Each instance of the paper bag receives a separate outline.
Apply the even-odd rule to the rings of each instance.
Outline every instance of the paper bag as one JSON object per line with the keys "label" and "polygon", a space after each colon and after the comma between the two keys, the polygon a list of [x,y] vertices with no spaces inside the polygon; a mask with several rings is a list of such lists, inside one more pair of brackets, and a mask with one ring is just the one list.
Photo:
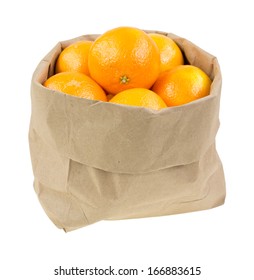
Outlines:
{"label": "paper bag", "polygon": [[199,67],[207,73],[213,81],[209,96],[181,106],[172,107],[157,111],[141,107],[134,107],[99,101],[88,100],[51,90],[41,85],[54,72],[55,62],[62,49],[77,40],[95,40],[99,35],[87,35],[59,43],[51,50],[39,64],[32,77],[31,90],[32,110],[29,134],[30,151],[34,176],[34,187],[40,202],[46,213],[57,227],[69,231],[103,220],[111,220],[160,216],[207,209],[223,204],[225,197],[225,182],[222,164],[216,151],[215,139],[219,124],[219,111],[221,88],[221,74],[217,59],[187,40],[172,34],[158,32],[170,37],[179,45],[188,63]]}

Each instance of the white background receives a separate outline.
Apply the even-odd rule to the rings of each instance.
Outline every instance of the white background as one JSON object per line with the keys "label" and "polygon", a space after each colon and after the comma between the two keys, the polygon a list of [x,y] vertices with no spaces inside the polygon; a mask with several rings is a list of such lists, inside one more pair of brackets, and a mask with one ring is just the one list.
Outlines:
{"label": "white background", "polygon": [[[191,279],[213,280],[240,279],[253,279],[254,239],[253,223],[254,209],[253,197],[254,191],[253,175],[254,171],[253,130],[254,105],[253,73],[253,20],[252,1],[204,1],[200,0],[148,1],[115,1],[109,0],[73,1],[25,1],[1,1],[0,8],[1,43],[0,76],[0,120],[1,124],[0,151],[1,160],[0,213],[0,278],[5,280],[14,279],[32,279],[43,280],[66,279],[97,279],[97,277],[57,277],[53,275],[53,269],[61,265],[67,268],[74,266],[85,267],[107,267],[111,265],[115,267],[146,269],[150,266],[201,266],[202,276],[192,276]],[[223,82],[220,117],[221,125],[217,137],[217,147],[224,166],[227,186],[227,197],[225,205],[214,209],[200,212],[165,217],[120,221],[105,221],[68,233],[56,228],[43,211],[33,189],[33,178],[28,143],[28,129],[31,110],[30,105],[30,80],[35,67],[43,57],[57,42],[85,34],[102,33],[111,28],[126,25],[142,28],[170,32],[190,40],[218,58],[222,70]],[[157,276],[149,279],[179,279],[177,277]],[[148,279],[144,274],[136,277],[126,277],[126,279]],[[109,279],[112,277],[98,277],[98,279]]]}

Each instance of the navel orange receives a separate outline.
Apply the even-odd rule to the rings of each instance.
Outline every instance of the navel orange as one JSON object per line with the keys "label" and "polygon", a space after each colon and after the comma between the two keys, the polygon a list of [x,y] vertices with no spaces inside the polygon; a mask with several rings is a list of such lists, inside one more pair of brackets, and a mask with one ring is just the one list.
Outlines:
{"label": "navel orange", "polygon": [[131,89],[125,90],[117,94],[113,97],[111,98],[109,102],[114,103],[132,106],[140,106],[156,110],[158,110],[168,107],[165,103],[157,94],[150,90],[142,88],[135,88]]}
{"label": "navel orange", "polygon": [[92,45],[92,41],[79,41],[70,45],[64,49],[63,49],[58,58],[56,62],[55,73],[64,72],[76,72],[85,73],[83,74],[89,75],[88,64],[88,55],[91,45]]}
{"label": "navel orange", "polygon": [[95,40],[90,50],[88,60],[89,71],[92,78],[99,84],[109,93],[116,94],[121,91],[132,88],[150,88],[158,77],[160,69],[160,57],[158,48],[150,36],[140,29],[129,27],[119,27],[106,32]]}
{"label": "navel orange", "polygon": [[54,90],[60,91],[64,93],[88,99],[95,100],[107,101],[106,95],[103,89],[94,81],[88,76],[84,74],[76,72],[64,72],[53,75],[44,82],[44,86]]}
{"label": "navel orange", "polygon": [[168,106],[175,106],[182,105],[206,96],[209,95],[211,83],[211,81],[207,74],[199,68],[191,65],[181,65],[176,67],[169,71],[163,72],[159,77],[151,89],[155,92],[163,99]]}
{"label": "navel orange", "polygon": [[181,50],[178,46],[174,41],[174,40],[164,35],[157,33],[150,33],[149,35],[155,42],[159,49],[160,53],[160,72],[161,72],[172,69],[173,67],[184,64],[184,60],[183,55]]}

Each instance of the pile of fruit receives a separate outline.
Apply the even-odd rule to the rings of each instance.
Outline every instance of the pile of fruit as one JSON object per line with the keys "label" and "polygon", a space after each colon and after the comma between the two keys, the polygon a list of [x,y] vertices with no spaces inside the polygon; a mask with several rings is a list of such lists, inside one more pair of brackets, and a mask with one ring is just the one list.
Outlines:
{"label": "pile of fruit", "polygon": [[209,95],[211,83],[210,78],[200,68],[190,65],[185,64],[183,53],[176,43],[170,38],[161,34],[155,33],[147,33],[139,29],[130,27],[119,27],[108,31],[101,35],[94,41],[79,41],[74,43],[63,49],[56,61],[55,73],[44,82],[44,86],[64,93],[84,98],[133,106],[141,106],[157,110],[168,107],[181,105]]}

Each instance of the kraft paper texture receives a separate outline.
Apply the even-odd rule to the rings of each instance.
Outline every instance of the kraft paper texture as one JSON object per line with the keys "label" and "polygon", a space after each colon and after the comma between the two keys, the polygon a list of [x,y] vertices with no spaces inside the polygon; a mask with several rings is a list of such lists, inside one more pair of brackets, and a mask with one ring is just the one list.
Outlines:
{"label": "kraft paper texture", "polygon": [[130,107],[112,103],[84,99],[48,89],[42,86],[43,82],[54,73],[55,62],[62,49],[74,41],[83,40],[95,40],[99,35],[87,35],[59,43],[49,52],[39,64],[32,77],[31,90],[32,110],[29,133],[30,150],[34,177],[34,187],[40,202],[46,213],[56,226],[68,232],[102,220],[111,220],[160,216],[209,209],[223,204],[225,199],[225,182],[222,164],[216,150],[215,139],[219,126],[219,114],[221,87],[222,80],[219,65],[216,58],[185,39],[172,34],[155,31],[173,38],[182,50],[188,63],[200,67],[213,79],[210,95],[191,103],[158,111],[140,107]]}

